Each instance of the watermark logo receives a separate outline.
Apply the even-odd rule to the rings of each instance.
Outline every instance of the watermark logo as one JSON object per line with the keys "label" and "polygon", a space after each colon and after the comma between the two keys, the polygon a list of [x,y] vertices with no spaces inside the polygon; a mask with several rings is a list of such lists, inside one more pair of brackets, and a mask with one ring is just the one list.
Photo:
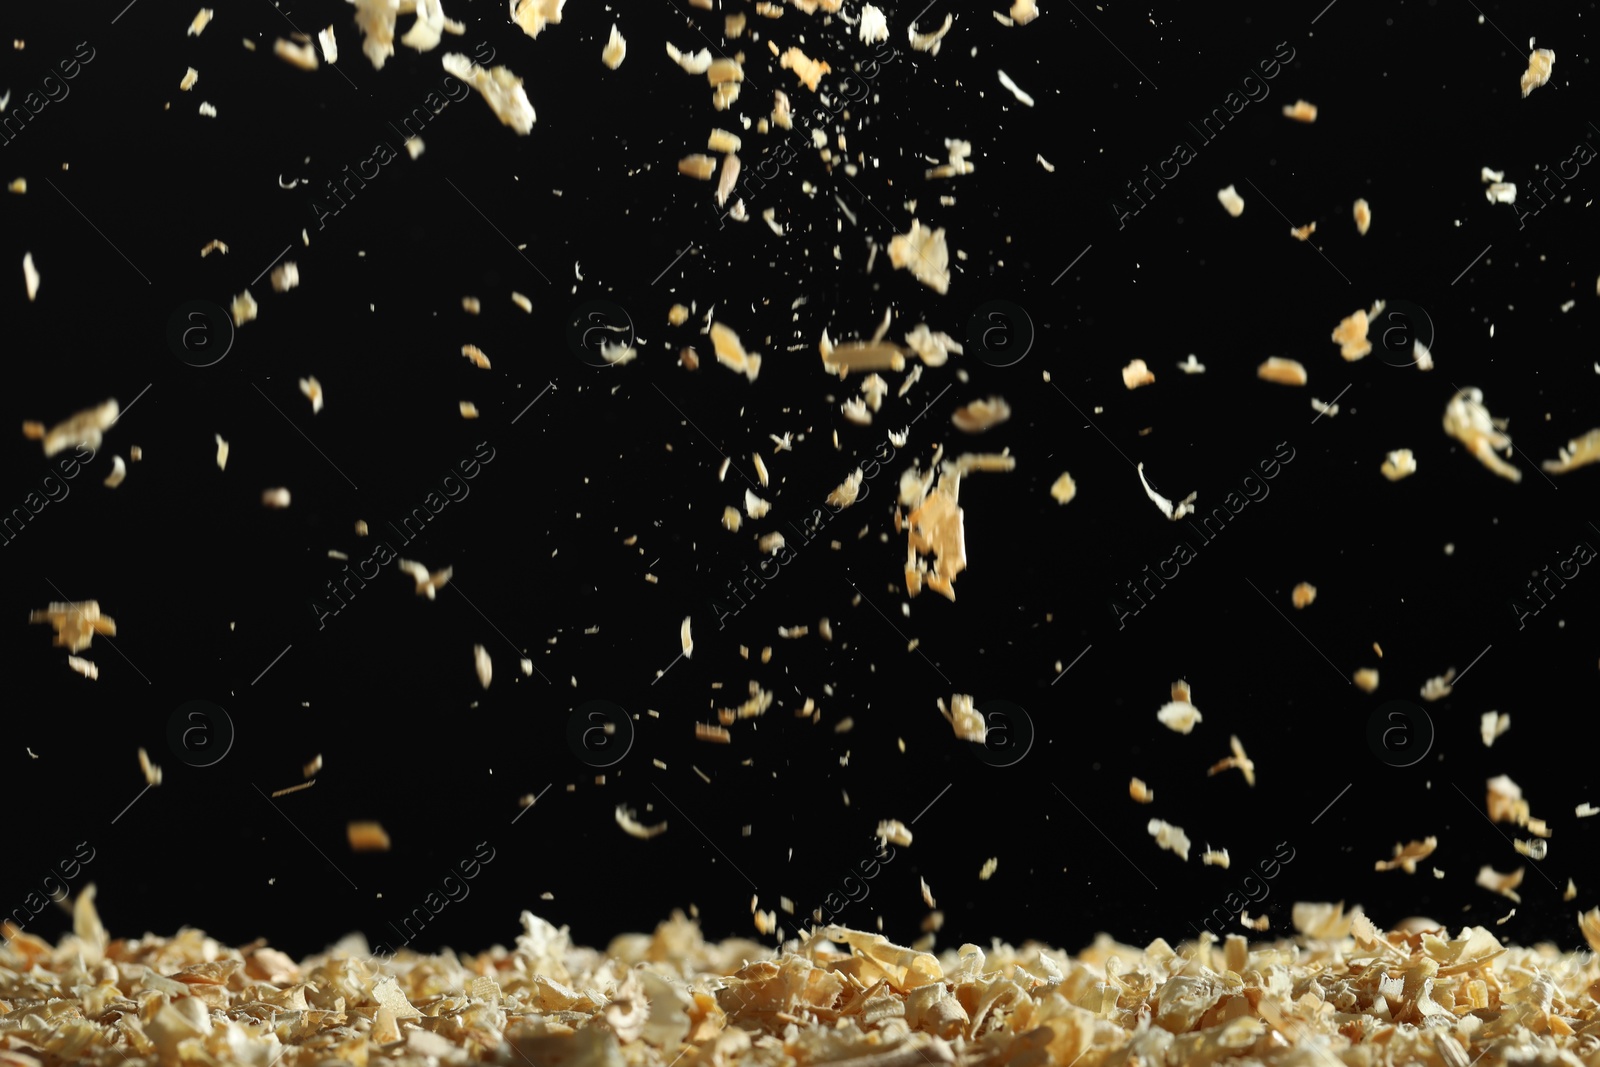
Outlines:
{"label": "watermark logo", "polygon": [[1428,713],[1418,705],[1404,700],[1391,700],[1376,708],[1369,717],[1367,727],[1368,745],[1380,761],[1391,767],[1402,768],[1413,766],[1427,756],[1435,737],[1435,728]]}
{"label": "watermark logo", "polygon": [[618,350],[632,346],[635,340],[635,331],[631,318],[621,305],[609,300],[593,299],[580,304],[569,317],[566,328],[566,337],[569,349],[583,362],[590,366],[605,368],[618,365],[605,357],[605,352]]}
{"label": "watermark logo", "polygon": [[572,752],[582,762],[591,767],[604,768],[614,766],[627,756],[635,739],[635,731],[632,720],[625,709],[614,703],[602,700],[592,700],[581,705],[569,715],[567,727],[567,742]]}
{"label": "watermark logo", "polygon": [[205,700],[191,700],[178,707],[169,718],[167,728],[169,747],[179,760],[192,767],[208,767],[220,762],[230,751],[235,738],[235,730],[230,716],[222,707]]}
{"label": "watermark logo", "polygon": [[1372,324],[1375,346],[1385,364],[1396,367],[1406,367],[1418,364],[1434,346],[1436,334],[1431,318],[1423,307],[1407,300],[1394,300],[1387,302],[1378,320]]}
{"label": "watermark logo", "polygon": [[1029,754],[1035,738],[1035,727],[1027,711],[1019,705],[1005,700],[987,700],[974,706],[987,728],[984,742],[969,742],[969,747],[976,759],[990,766],[1000,768],[1014,766]]}
{"label": "watermark logo", "polygon": [[167,328],[168,348],[182,361],[194,367],[208,367],[220,362],[229,352],[234,341],[235,329],[231,316],[218,305],[204,300],[191,300],[179,306],[169,318]]}
{"label": "watermark logo", "polygon": [[991,366],[1004,367],[1013,365],[1025,357],[1032,348],[1036,335],[1030,316],[1021,306],[1006,300],[992,300],[981,305],[970,318],[967,326],[968,342],[974,355]]}

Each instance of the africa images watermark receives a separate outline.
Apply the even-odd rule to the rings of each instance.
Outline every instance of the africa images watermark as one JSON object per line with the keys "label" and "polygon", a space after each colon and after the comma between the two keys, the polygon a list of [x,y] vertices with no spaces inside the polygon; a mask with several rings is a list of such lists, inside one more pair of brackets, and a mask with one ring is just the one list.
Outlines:
{"label": "africa images watermark", "polygon": [[[338,205],[333,206],[320,199],[313,199],[310,207],[320,230],[325,229],[327,218],[338,215],[347,205],[346,198],[353,200],[357,192],[366,188],[366,181],[376,180],[382,168],[401,154],[385,140],[378,140],[369,156],[356,164],[354,174],[350,165],[343,167],[343,179],[329,179],[324,182],[324,193]],[[471,96],[471,88],[447,73],[441,81],[441,90],[431,91],[425,96],[422,105],[414,108],[397,124],[388,123],[402,138],[402,147],[411,140],[419,138],[423,128],[451,102],[459,103]],[[486,67],[493,62],[496,50],[486,42],[479,42],[473,52],[479,66]]]}
{"label": "africa images watermark", "polygon": [[1549,204],[1535,190],[1542,185],[1545,196],[1553,203],[1557,198],[1556,191],[1551,189],[1551,182],[1555,183],[1557,190],[1565,190],[1567,181],[1576,180],[1580,168],[1596,158],[1596,151],[1586,143],[1580,142],[1574,146],[1571,154],[1560,162],[1553,173],[1550,167],[1544,167],[1544,177],[1537,184],[1529,182],[1528,197],[1520,197],[1512,202],[1517,215],[1520,230],[1525,228],[1527,220],[1535,216]]}
{"label": "africa images watermark", "polygon": [[[1199,136],[1202,146],[1216,139],[1231,119],[1241,113],[1249,103],[1265,100],[1271,93],[1266,83],[1281,73],[1280,64],[1289,64],[1295,57],[1295,51],[1286,41],[1276,44],[1272,59],[1258,60],[1259,79],[1255,74],[1248,74],[1241,79],[1237,90],[1230,90],[1223,99],[1221,107],[1213,108],[1209,115],[1201,118],[1198,128],[1192,121],[1187,125]],[[1125,192],[1139,204],[1133,209],[1114,199],[1109,203],[1113,214],[1119,222],[1119,230],[1126,228],[1126,222],[1145,208],[1147,198],[1153,199],[1156,190],[1165,188],[1165,181],[1176,179],[1181,168],[1197,157],[1197,150],[1186,141],[1179,141],[1175,145],[1170,156],[1157,164],[1155,174],[1147,164],[1143,169],[1144,178],[1125,182]],[[1142,185],[1144,194],[1141,198],[1139,189]],[[1153,181],[1157,189],[1150,188]]]}
{"label": "africa images watermark", "polygon": [[58,103],[66,99],[71,90],[66,83],[81,73],[81,65],[86,65],[96,57],[96,51],[86,40],[77,44],[72,58],[59,60],[57,66],[61,73],[61,80],[52,74],[42,77],[38,89],[31,89],[16,103],[0,114],[0,146],[7,146],[31,123],[38,119],[42,110],[52,102]]}
{"label": "africa images watermark", "polygon": [[1566,583],[1577,578],[1582,568],[1595,559],[1595,549],[1586,542],[1580,542],[1574,548],[1571,556],[1558,561],[1554,568],[1548,563],[1525,582],[1524,590],[1518,595],[1524,599],[1513,597],[1510,602],[1511,609],[1517,618],[1519,630],[1525,629],[1529,617],[1538,615],[1559,592],[1566,588]]}
{"label": "africa images watermark", "polygon": [[[1230,491],[1222,500],[1222,506],[1213,508],[1210,515],[1203,518],[1198,528],[1191,519],[1188,524],[1195,532],[1203,545],[1213,541],[1232,519],[1236,518],[1250,502],[1264,501],[1272,490],[1265,484],[1282,472],[1281,466],[1292,462],[1296,454],[1287,440],[1276,445],[1274,458],[1259,461],[1260,479],[1253,473],[1243,477],[1239,490]],[[1198,551],[1186,540],[1180,540],[1174,548],[1172,555],[1158,563],[1154,571],[1148,564],[1143,569],[1143,578],[1121,582],[1119,597],[1125,597],[1137,602],[1136,606],[1128,600],[1113,598],[1110,602],[1110,609],[1119,622],[1119,630],[1125,629],[1127,618],[1139,614],[1146,606],[1146,595],[1152,600],[1156,593],[1179,575],[1181,567],[1196,558]]]}
{"label": "africa images watermark", "polygon": [[[63,501],[71,491],[66,483],[77,477],[83,466],[95,458],[96,451],[85,443],[79,443],[76,447],[77,456],[57,461],[61,474],[60,479],[52,474],[43,476],[39,490],[28,491],[21,505],[0,516],[0,546],[9,546],[20,534],[32,517],[40,514],[49,503]],[[81,454],[86,448],[89,454],[85,457]],[[17,527],[13,533],[13,523]]]}
{"label": "africa images watermark", "polygon": [[[857,71],[846,75],[838,94],[818,93],[818,103],[833,117],[839,116],[848,105],[866,99],[868,88],[885,66],[900,55],[899,50],[883,41],[871,58],[855,65]],[[776,179],[781,168],[793,162],[801,151],[791,143],[796,139],[791,137],[779,143],[771,153],[743,177],[731,197],[736,204],[744,200],[753,200],[756,193],[765,189],[767,183]],[[816,130],[816,126],[808,124],[801,128],[800,123],[810,119],[813,112],[794,113],[796,132]],[[719,212],[719,230],[725,228],[727,220],[732,216],[732,208],[725,211],[713,201],[713,209]],[[814,142],[814,133],[806,139]]]}
{"label": "africa images watermark", "polygon": [[[488,441],[478,442],[473,458],[458,461],[459,479],[453,471],[440,480],[438,489],[429,491],[420,505],[401,518],[398,527],[392,519],[388,524],[402,544],[408,544],[422,534],[427,524],[450,503],[464,500],[472,491],[465,483],[481,474],[481,466],[490,463],[497,454]],[[356,565],[356,574],[347,562],[343,569],[342,588],[351,600],[367,582],[376,578],[380,569],[397,558],[397,551],[386,541],[379,541],[369,556]],[[327,594],[337,601],[337,606],[314,599],[309,604],[319,623],[318,630],[325,629],[327,616],[336,615],[348,605],[332,579],[326,583]],[[350,582],[356,582],[356,588],[352,589]]]}

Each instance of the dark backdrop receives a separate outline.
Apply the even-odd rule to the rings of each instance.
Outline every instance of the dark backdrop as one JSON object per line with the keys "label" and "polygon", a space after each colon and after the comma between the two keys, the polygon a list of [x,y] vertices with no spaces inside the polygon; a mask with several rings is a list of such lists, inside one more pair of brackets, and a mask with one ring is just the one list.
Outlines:
{"label": "dark backdrop", "polygon": [[[838,119],[770,57],[766,38],[831,62],[825,89],[875,52],[842,23],[792,9],[730,43],[715,13],[674,2],[568,3],[565,20],[531,41],[490,1],[447,3],[467,33],[371,69],[344,2],[231,3],[194,39],[190,3],[114,0],[63,24],[38,5],[8,10],[0,89],[60,94],[0,150],[0,179],[27,176],[27,195],[1,195],[7,350],[5,506],[21,505],[55,468],[16,425],[57,421],[114,395],[126,413],[64,495],[12,530],[4,549],[6,857],[0,906],[19,909],[76,850],[115,934],[197,927],[310,952],[353,929],[393,945],[403,916],[434,904],[416,947],[508,944],[526,907],[596,944],[696,904],[709,936],[752,935],[751,896],[915,939],[924,877],[947,918],[940,944],[1036,937],[1076,949],[1101,929],[1130,941],[1188,936],[1266,861],[1264,909],[1282,933],[1293,900],[1359,900],[1380,921],[1493,922],[1513,905],[1473,884],[1479,867],[1529,868],[1506,938],[1579,943],[1574,912],[1596,903],[1592,785],[1597,649],[1592,566],[1520,618],[1512,602],[1530,575],[1600,541],[1595,468],[1547,478],[1537,464],[1597,424],[1591,79],[1588,4],[1561,13],[1502,3],[1280,4],[1218,10],[1046,0],[1036,23],[1005,28],[981,5],[886,5],[895,50],[856,75],[867,95]],[[942,442],[951,451],[1012,449],[1015,472],[971,474],[961,488],[970,563],[952,603],[926,591],[902,614],[905,549],[890,508],[901,470]],[[443,80],[440,55],[485,45],[524,80],[539,122],[520,138],[474,95],[428,118],[419,160],[400,153],[332,214],[323,185],[360,165]],[[867,336],[892,306],[897,338],[920,321],[968,343],[862,429],[838,414],[857,386],[821,372],[817,340]],[[746,168],[789,146],[780,178],[744,191],[750,222],[721,221],[708,184],[676,173],[715,125],[741,134]],[[1440,429],[1447,401],[1469,385],[1511,426],[1521,484],[1494,477]],[[87,650],[101,677],[80,678],[28,611],[94,598],[119,629]],[[1546,860],[1530,862],[1483,813],[1484,780],[1508,772],[1554,829]],[[948,233],[954,281],[942,297],[889,265],[883,246],[914,216]],[[212,367],[188,366],[168,337],[175,314],[228,341],[206,313],[248,287],[262,307]],[[911,441],[809,545],[796,527],[885,437],[909,424]],[[661,42],[747,56],[742,99],[722,113]],[[1232,491],[1258,495],[1212,541],[1162,518],[1138,485],[1138,462],[1163,494],[1214,509]],[[429,603],[394,566],[332,602],[325,586],[373,555],[376,540],[455,578]],[[718,593],[760,560],[754,536],[779,528],[795,555],[719,629]],[[1379,297],[1409,309],[1362,362],[1342,361],[1329,331]],[[710,308],[765,359],[755,384],[717,365],[700,329]],[[339,62],[305,73],[272,56],[273,39],[335,24]],[[1159,567],[1181,537],[1197,551],[1137,614],[1117,614],[1118,587]],[[774,699],[724,746],[695,741],[693,725],[745,700],[752,679]],[[732,535],[718,521],[754,477],[753,450],[770,467],[772,514]],[[938,715],[954,693],[974,694],[997,730],[980,758]],[[620,325],[639,358],[603,369],[567,326]],[[1014,416],[979,439],[953,429],[951,411],[996,394]],[[1205,720],[1181,737],[1154,717],[1181,676]],[[1397,843],[1434,835],[1440,847],[1413,875],[1372,871]],[[1558,54],[1551,81],[1524,100],[1517,88],[1531,37]],[[438,491],[457,494],[409,545],[386,527]],[[928,182],[948,137],[971,140],[974,174]],[[1252,369],[1273,354],[1306,364],[1306,389],[1258,382]],[[353,855],[344,833],[350,819],[381,820],[393,850]],[[878,820],[914,822],[915,843],[874,866]],[[1195,844],[1187,865],[1151,842],[1150,817],[1182,825]],[[907,22],[933,27],[957,14],[937,57],[906,48]],[[795,132],[756,133],[778,87],[796,104]],[[593,700],[624,708],[632,731],[585,735]],[[1239,736],[1260,778],[1205,774]],[[1480,167],[1518,183],[1519,207],[1486,202]],[[1378,467],[1398,447],[1416,451],[1418,474],[1391,485]],[[42,80],[86,40],[93,56],[62,89]],[[301,287],[277,295],[262,274],[282,258],[298,263]],[[316,752],[326,761],[314,788],[272,799]],[[1465,674],[1447,699],[1421,702],[1420,685],[1452,667]],[[1489,709],[1511,714],[1511,731],[1485,749],[1477,725]],[[614,821],[619,804],[666,833],[636,841]],[[619,71],[598,61],[614,20],[630,48]],[[1433,336],[1434,370],[1409,367],[1410,331]],[[114,491],[99,482],[134,444],[145,456]],[[226,713],[193,720],[170,739],[172,716],[195,699]],[[1119,368],[1146,359],[1158,382],[1130,394]],[[1562,166],[1567,186],[1530,211],[1531,187]],[[1239,111],[1207,142],[1190,124],[1230,104]],[[16,265],[31,250],[44,282],[30,305]],[[165,769],[163,785],[141,794],[140,745]],[[320,379],[327,407],[315,416],[295,383]],[[55,937],[69,918],[48,907],[28,928]],[[472,669],[475,643],[495,659],[487,693]],[[1312,126],[1280,114],[1299,97],[1321,108]],[[1064,469],[1079,495],[1063,508],[1047,492]],[[1214,198],[1231,183],[1248,203],[1236,220]],[[1382,668],[1373,695],[1347,681],[1359,666]],[[694,657],[676,660],[683,616],[693,616]],[[1300,580],[1321,592],[1304,612],[1288,604]],[[1230,850],[1231,870],[1201,865],[1206,845]],[[1369,235],[1350,221],[1357,196],[1373,205]],[[270,486],[292,489],[287,511],[260,506]],[[1035,98],[1026,108],[998,83],[1001,69]],[[1128,799],[1133,774],[1156,791],[1149,807]],[[698,309],[683,328],[665,321],[675,301]],[[460,357],[467,342],[489,354],[489,372]],[[214,465],[216,433],[232,444],[226,473]],[[1270,483],[1244,479],[1285,454]],[[471,482],[443,480],[478,455]],[[471,882],[444,880],[478,854]],[[825,130],[832,168],[808,139]]]}

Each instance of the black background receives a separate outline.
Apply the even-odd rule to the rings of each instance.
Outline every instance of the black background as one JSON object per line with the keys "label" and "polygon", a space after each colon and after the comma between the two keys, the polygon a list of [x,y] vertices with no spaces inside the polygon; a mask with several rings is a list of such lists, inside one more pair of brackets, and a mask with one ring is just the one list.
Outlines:
{"label": "black background", "polygon": [[[405,915],[484,841],[495,850],[469,897],[443,908],[412,944],[473,949],[511,941],[520,911],[598,944],[697,904],[708,936],[754,935],[749,900],[801,914],[842,890],[882,819],[915,820],[915,837],[836,918],[907,942],[919,935],[925,877],[947,918],[939,944],[1034,937],[1078,949],[1100,929],[1138,943],[1185,938],[1280,841],[1296,856],[1269,885],[1274,931],[1297,899],[1361,901],[1380,923],[1423,913],[1450,925],[1493,922],[1511,903],[1473,885],[1478,868],[1528,866],[1522,906],[1498,934],[1579,943],[1574,912],[1595,904],[1597,823],[1572,817],[1591,800],[1599,643],[1585,569],[1522,629],[1509,603],[1531,572],[1600,542],[1599,468],[1548,478],[1536,468],[1596,424],[1593,165],[1522,223],[1514,208],[1485,202],[1485,164],[1531,184],[1596,137],[1586,21],[1595,5],[1338,2],[1185,9],[1048,0],[1029,27],[1004,27],[982,5],[885,5],[897,53],[846,120],[802,121],[765,137],[737,123],[766,115],[781,87],[800,113],[822,114],[768,38],[829,60],[831,83],[872,52],[836,17],[749,18],[761,39],[727,42],[719,9],[578,0],[531,41],[499,3],[453,0],[446,13],[468,25],[421,55],[403,46],[376,72],[342,2],[221,4],[200,38],[185,36],[195,4],[100,4],[65,26],[57,8],[14,5],[5,32],[27,46],[0,54],[14,104],[84,39],[96,50],[69,89],[0,152],[0,176],[29,178],[27,194],[0,196],[7,354],[3,422],[54,422],[115,395],[127,412],[59,502],[49,504],[1,552],[6,623],[3,908],[16,907],[81,840],[95,856],[72,884],[93,881],[113,933],[171,932],[182,925],[307,953],[354,929],[389,943]],[[911,457],[1009,447],[1019,460],[963,481],[968,566],[953,603],[924,592],[902,616],[904,536],[893,532],[894,485]],[[402,147],[391,125],[443,78],[440,55],[486,43],[524,80],[539,121],[528,137],[502,126],[476,94],[431,118],[414,162],[404,153],[318,227],[323,185],[380,142]],[[838,414],[857,382],[830,379],[815,344],[871,334],[885,308],[969,341],[968,351],[853,427]],[[487,440],[493,453],[468,495],[395,548],[456,577],[434,603],[389,566],[320,627],[311,602]],[[710,598],[756,562],[755,535],[791,527],[895,430],[913,423],[908,448],[719,631]],[[743,136],[746,168],[782,140],[799,151],[780,179],[746,200],[752,221],[719,227],[712,188],[676,173],[716,125]],[[1332,327],[1376,299],[1411,301],[1432,318],[1436,369],[1392,366],[1383,349],[1355,364],[1327,340]],[[1269,494],[1204,547],[1150,503],[1131,464],[1208,511],[1285,442],[1294,450]],[[979,760],[937,715],[954,692],[1024,708],[1037,736],[1024,758]],[[168,320],[186,300],[223,305],[247,286],[261,303],[220,363],[187,366],[166,341]],[[1521,483],[1485,471],[1440,429],[1455,387],[1479,386],[1494,416],[1509,418]],[[588,366],[566,342],[566,318],[585,300],[619,305],[633,321],[640,358],[621,369]],[[97,599],[119,632],[83,653],[102,669],[88,682],[26,613],[59,599]],[[611,700],[639,718],[629,754],[597,783],[566,739],[572,710]],[[947,228],[954,279],[946,296],[867,256],[915,218]],[[1554,829],[1548,857],[1534,864],[1483,814],[1483,781],[1508,772]],[[1419,702],[1436,729],[1427,757],[1408,769],[1386,766],[1367,741],[1368,718],[1389,699]],[[228,756],[189,767],[166,744],[172,711],[189,699],[221,705],[237,732]],[[728,113],[663,54],[662,41],[747,56],[742,99]],[[994,368],[970,344],[968,320],[990,300],[1022,308],[1035,332],[1025,358]],[[1295,56],[1210,144],[1188,128],[1272,56],[1281,41]],[[1176,536],[1200,551],[1119,630],[1116,586],[1169,555]],[[740,501],[758,449],[772,471],[772,515],[733,536],[719,515]],[[335,65],[305,73],[273,57],[272,42],[334,23]],[[4,504],[20,503],[54,468],[19,434],[5,447]],[[1185,140],[1197,156],[1122,223],[1111,202]],[[757,681],[775,694],[767,714],[735,726],[728,747],[692,735]],[[707,310],[766,360],[752,385],[712,359]],[[956,407],[1004,395],[1010,422],[970,439],[949,425]],[[1159,724],[1171,681],[1186,678],[1205,721],[1180,737]],[[1397,842],[1438,835],[1417,875],[1372,872]],[[1195,851],[1186,865],[1153,845],[1144,823],[1159,817],[1186,828]],[[1524,100],[1527,39],[1556,50],[1552,81]],[[1300,359],[1305,390],[1258,382],[1253,368],[1269,355]],[[937,56],[906,49],[906,27],[957,15]],[[393,851],[352,854],[349,819],[381,819]],[[1260,781],[1206,776],[1237,734]],[[928,182],[922,172],[968,138],[976,171]],[[285,295],[254,279],[281,257],[298,262],[302,285]],[[1419,473],[1397,485],[1377,470],[1389,449],[1412,448]],[[1467,673],[1449,698],[1421,705],[1421,683],[1453,666]],[[100,485],[114,453],[144,452],[115,492]],[[625,836],[614,810],[670,828],[649,842]],[[598,61],[615,21],[629,41],[617,71]],[[1131,394],[1120,368],[1144,358],[1158,382]],[[161,786],[141,795],[140,746],[165,767]],[[1477,726],[1488,709],[1513,716],[1487,750]],[[322,752],[316,787],[274,800]],[[44,279],[34,304],[18,269],[30,250]],[[314,416],[296,382],[316,374],[327,393]],[[28,928],[55,937],[69,918],[51,907]],[[1063,469],[1079,496],[1061,508],[1047,490]],[[1346,681],[1359,665],[1382,668],[1370,696]],[[495,659],[486,693],[473,673],[472,645]],[[695,656],[679,661],[679,622],[694,616]],[[1235,184],[1248,208],[1231,218],[1215,192]],[[810,124],[828,133],[832,171],[809,145]],[[1284,118],[1297,98],[1318,104],[1316,124]],[[1228,848],[1232,870],[1201,866],[1206,845]],[[1024,108],[997,82],[1004,68],[1037,105]],[[294,505],[260,507],[260,490],[288,486]],[[1297,581],[1321,590],[1303,612],[1288,606]],[[1349,218],[1367,197],[1375,220],[1364,238]],[[475,370],[458,351],[478,344],[494,362]],[[226,472],[215,466],[214,433],[231,441]],[[701,368],[677,365],[678,349],[697,345]],[[795,434],[793,451],[774,454],[769,434]]]}

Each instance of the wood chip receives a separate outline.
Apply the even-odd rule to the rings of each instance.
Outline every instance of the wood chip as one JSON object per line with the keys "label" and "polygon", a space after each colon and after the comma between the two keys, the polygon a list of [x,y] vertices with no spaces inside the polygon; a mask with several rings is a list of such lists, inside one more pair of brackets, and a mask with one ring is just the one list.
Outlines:
{"label": "wood chip", "polygon": [[896,269],[908,269],[917,280],[942,295],[947,293],[950,285],[949,256],[944,229],[929,230],[913,217],[910,233],[894,236],[889,243],[888,252],[892,266]]}
{"label": "wood chip", "polygon": [[906,825],[898,820],[884,820],[879,823],[875,832],[880,841],[892,844],[901,847],[909,847],[912,843],[913,838],[912,833]]}
{"label": "wood chip", "polygon": [[277,38],[274,44],[274,54],[287,62],[304,70],[316,70],[320,64],[315,49],[309,44],[298,45],[283,38]]}
{"label": "wood chip", "polygon": [[1012,411],[1003,398],[996,396],[970,403],[952,413],[951,421],[956,428],[966,433],[973,434],[983,432],[1009,419]]}
{"label": "wood chip", "polygon": [[479,644],[474,646],[473,650],[475,669],[482,688],[486,690],[490,687],[493,673],[492,659],[483,646]]}
{"label": "wood chip", "polygon": [[715,173],[718,161],[713,157],[703,154],[693,154],[679,159],[678,166],[679,173],[696,179],[709,181]]}
{"label": "wood chip", "polygon": [[780,68],[794,71],[802,84],[815,93],[822,77],[833,70],[827,62],[808,58],[799,47],[791,47],[782,54],[779,62]]}
{"label": "wood chip", "polygon": [[1384,477],[1393,482],[1400,480],[1416,472],[1417,466],[1414,454],[1411,449],[1402,449],[1389,452],[1381,468]]}
{"label": "wood chip", "polygon": [[668,830],[668,825],[665,821],[652,826],[646,826],[636,821],[624,806],[618,805],[615,810],[615,819],[619,827],[629,835],[642,840],[648,840]]}
{"label": "wood chip", "polygon": [[1134,359],[1122,369],[1121,375],[1125,388],[1131,390],[1154,383],[1156,378],[1143,359]]}
{"label": "wood chip", "polygon": [[1559,450],[1559,458],[1555,460],[1546,460],[1541,463],[1542,469],[1549,473],[1564,473],[1600,461],[1600,428],[1596,428],[1581,437],[1569,441],[1565,447]]}
{"label": "wood chip", "polygon": [[997,857],[991,857],[985,862],[981,868],[978,876],[981,881],[986,881],[990,879],[997,869],[998,861]]}
{"label": "wood chip", "polygon": [[22,263],[27,297],[30,302],[34,302],[40,286],[40,275],[34,265],[32,256],[29,252],[24,255]]}
{"label": "wood chip", "polygon": [[99,676],[98,666],[90,660],[76,656],[68,656],[67,663],[69,668],[91,680],[97,680]]}
{"label": "wood chip", "polygon": [[461,347],[461,354],[479,368],[487,370],[491,368],[490,360],[484,352],[475,345],[467,344]]}
{"label": "wood chip", "polygon": [[1524,99],[1536,88],[1543,86],[1549,81],[1553,64],[1556,57],[1552,50],[1541,48],[1529,53],[1527,70],[1521,75],[1520,82],[1521,94]]}
{"label": "wood chip", "polygon": [[1494,473],[1514,483],[1521,481],[1521,471],[1503,460],[1495,453],[1502,450],[1508,457],[1512,451],[1511,438],[1504,431],[1505,421],[1491,418],[1484,404],[1482,391],[1472,386],[1461,389],[1449,403],[1444,416],[1443,425],[1446,433],[1465,444],[1468,452]]}
{"label": "wood chip", "polygon": [[1229,214],[1237,219],[1242,213],[1246,204],[1236,190],[1235,185],[1230,185],[1218,191],[1217,196],[1218,200]]}
{"label": "wood chip", "polygon": [[1077,490],[1076,484],[1068,472],[1063,472],[1053,484],[1050,490],[1050,495],[1060,504],[1064,505],[1075,498]]}
{"label": "wood chip", "polygon": [[1262,380],[1290,386],[1305,386],[1308,381],[1307,371],[1303,364],[1295,360],[1278,357],[1270,357],[1257,368],[1257,376]]}
{"label": "wood chip", "polygon": [[1147,832],[1154,838],[1159,847],[1172,852],[1185,862],[1188,860],[1191,843],[1185,832],[1181,828],[1158,819],[1151,819],[1147,825]]}
{"label": "wood chip", "polygon": [[619,68],[626,56],[626,42],[615,23],[611,27],[609,39],[602,53],[602,61],[608,68],[615,70]]}
{"label": "wood chip", "polygon": [[1318,112],[1316,106],[1311,104],[1304,100],[1298,100],[1292,105],[1284,105],[1282,109],[1284,116],[1303,123],[1315,123]]}
{"label": "wood chip", "polygon": [[683,656],[687,659],[692,657],[694,649],[694,644],[691,631],[692,616],[685,616],[680,627],[680,638]]}
{"label": "wood chip", "polygon": [[501,122],[521,135],[528,135],[536,121],[536,115],[523,87],[523,81],[504,66],[485,69],[472,62],[467,56],[457,53],[447,53],[442,58],[442,64],[446,72],[460,79],[478,92]]}
{"label": "wood chip", "polygon": [[1376,861],[1374,870],[1380,872],[1402,870],[1408,874],[1415,874],[1418,863],[1434,853],[1437,847],[1437,838],[1432,835],[1423,840],[1414,840],[1404,845],[1395,843],[1392,859]]}
{"label": "wood chip", "polygon": [[285,509],[289,507],[291,502],[291,494],[287,488],[278,487],[263,490],[261,497],[262,505],[270,509]]}
{"label": "wood chip", "polygon": [[1369,693],[1375,691],[1379,684],[1379,673],[1376,669],[1368,668],[1362,668],[1355,671],[1353,675],[1353,681],[1360,688]]}
{"label": "wood chip", "polygon": [[1314,221],[1303,226],[1296,227],[1292,227],[1290,231],[1290,235],[1300,241],[1306,241],[1316,231],[1316,222]]}
{"label": "wood chip", "polygon": [[377,851],[386,852],[390,850],[391,844],[389,836],[380,823],[373,821],[349,821],[347,825],[347,837],[351,851],[360,852]]}
{"label": "wood chip", "polygon": [[104,480],[103,484],[109,488],[118,488],[126,478],[126,466],[120,455],[113,455],[113,469]]}
{"label": "wood chip", "polygon": [[1368,202],[1364,199],[1356,199],[1353,208],[1353,216],[1359,235],[1366,235],[1370,227],[1372,214]]}
{"label": "wood chip", "polygon": [[728,730],[718,725],[695,722],[695,736],[697,740],[726,744],[731,743],[731,735]]}
{"label": "wood chip", "polygon": [[299,390],[310,400],[314,414],[320,413],[324,402],[324,394],[319,381],[314,377],[299,379]]}
{"label": "wood chip", "polygon": [[1317,588],[1309,583],[1301,582],[1295,586],[1292,592],[1292,603],[1298,609],[1303,609],[1313,603],[1317,595]]}

